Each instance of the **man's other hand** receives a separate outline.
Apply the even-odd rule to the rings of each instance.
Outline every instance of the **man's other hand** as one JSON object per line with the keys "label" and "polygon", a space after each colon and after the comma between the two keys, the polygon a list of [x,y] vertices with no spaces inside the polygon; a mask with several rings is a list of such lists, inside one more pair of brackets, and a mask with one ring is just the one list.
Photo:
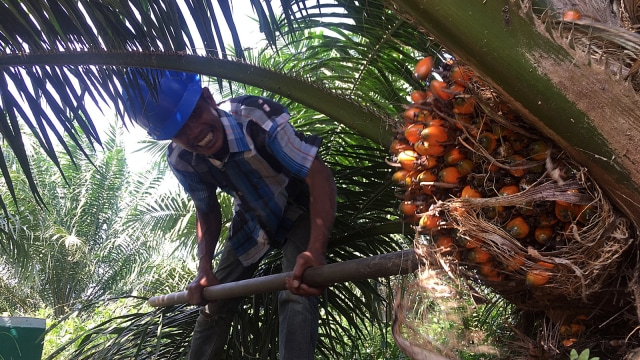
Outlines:
{"label": "man's other hand", "polygon": [[316,266],[325,265],[326,263],[324,256],[315,255],[308,251],[306,251],[299,254],[297,258],[292,277],[288,277],[285,279],[286,283],[286,288],[294,294],[301,296],[320,296],[325,289],[322,287],[312,287],[302,282],[302,276],[305,270],[308,268]]}
{"label": "man's other hand", "polygon": [[187,300],[189,304],[196,305],[204,305],[209,302],[203,298],[202,294],[202,290],[206,287],[218,285],[219,281],[211,269],[208,269],[203,271],[199,271],[196,277],[187,287]]}

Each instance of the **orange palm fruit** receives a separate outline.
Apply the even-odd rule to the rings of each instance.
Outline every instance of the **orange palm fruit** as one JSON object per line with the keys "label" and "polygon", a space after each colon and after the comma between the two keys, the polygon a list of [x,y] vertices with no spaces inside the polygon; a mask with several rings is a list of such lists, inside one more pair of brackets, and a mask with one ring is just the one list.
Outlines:
{"label": "orange palm fruit", "polygon": [[559,330],[559,334],[564,337],[567,337],[572,335],[571,333],[571,329],[569,325],[561,325]]}
{"label": "orange palm fruit", "polygon": [[441,170],[437,175],[438,181],[449,184],[456,184],[459,180],[461,176],[457,168],[452,166],[453,167],[447,167]]}
{"label": "orange palm fruit", "polygon": [[436,175],[432,173],[433,172],[427,170],[422,172],[417,175],[416,180],[418,184],[420,184],[422,192],[425,194],[430,195],[432,194],[434,187],[433,185],[424,185],[421,183],[435,182],[437,179]]}
{"label": "orange palm fruit", "polygon": [[580,207],[578,213],[578,221],[583,224],[586,225],[590,223],[597,215],[597,208],[593,205],[586,205]]}
{"label": "orange palm fruit", "polygon": [[564,203],[562,202],[556,201],[554,211],[557,218],[561,221],[566,223],[571,222],[574,218],[574,210],[571,208],[578,205]]}
{"label": "orange palm fruit", "polygon": [[582,16],[581,17],[581,13],[577,10],[572,9],[570,10],[564,11],[562,19],[565,21],[573,21],[580,20]]}
{"label": "orange palm fruit", "polygon": [[561,341],[562,345],[566,347],[570,347],[574,345],[574,344],[577,340],[577,338],[567,338],[569,339],[564,339]]}
{"label": "orange palm fruit", "polygon": [[437,229],[440,223],[441,219],[441,217],[437,215],[428,214],[424,214],[421,218],[419,222],[419,226],[420,230],[433,230]]}
{"label": "orange palm fruit", "polygon": [[536,226],[543,227],[547,227],[555,225],[558,221],[558,219],[555,215],[551,213],[543,212],[536,217]]}
{"label": "orange palm fruit", "polygon": [[[432,185],[421,185],[422,192],[427,195],[432,195],[434,190],[436,189],[436,187]],[[435,180],[436,179],[432,180],[435,181]]]}
{"label": "orange palm fruit", "polygon": [[455,83],[454,83],[450,85],[449,90],[454,96],[463,94],[466,88],[465,86]]}
{"label": "orange palm fruit", "polygon": [[503,215],[504,211],[504,206],[500,205],[495,206],[485,207],[484,208],[483,206],[482,211],[484,215],[487,219],[495,219]]}
{"label": "orange palm fruit", "polygon": [[[412,184],[407,186],[407,188],[403,196],[403,201],[415,201],[421,194],[421,190],[419,187],[413,186],[413,181],[412,179]],[[420,207],[423,205],[420,205],[416,211],[416,212],[420,211]]]}
{"label": "orange palm fruit", "polygon": [[549,146],[547,143],[541,140],[533,142],[529,144],[526,151],[529,157],[533,160],[541,161],[546,159]]}
{"label": "orange palm fruit", "polygon": [[403,112],[403,119],[405,120],[405,124],[409,124],[415,122],[418,115],[421,110],[422,109],[420,109],[416,107],[410,107]]}
{"label": "orange palm fruit", "polygon": [[513,150],[517,152],[521,152],[528,145],[529,139],[523,135],[518,133],[513,133],[506,136],[508,142],[511,146]]}
{"label": "orange palm fruit", "polygon": [[474,74],[472,70],[465,66],[454,66],[451,70],[450,75],[451,79],[456,83],[463,86],[467,86],[473,79]]}
{"label": "orange palm fruit", "polygon": [[446,83],[439,80],[435,79],[431,81],[429,87],[430,91],[437,97],[442,100],[447,101],[453,99],[454,95],[449,89]]}
{"label": "orange palm fruit", "polygon": [[422,141],[419,141],[414,144],[414,150],[419,154],[423,156],[441,156],[444,152],[444,147],[438,144],[434,143],[430,143]]}
{"label": "orange palm fruit", "polygon": [[453,110],[454,114],[465,115],[469,115],[474,113],[475,101],[472,97],[459,97],[453,100]]}
{"label": "orange palm fruit", "polygon": [[523,239],[529,234],[530,228],[529,224],[528,224],[521,215],[517,217],[512,219],[505,225],[505,230],[516,239]]}
{"label": "orange palm fruit", "polygon": [[407,140],[411,143],[415,143],[420,140],[421,132],[422,132],[424,128],[424,124],[417,122],[419,123],[414,123],[409,125],[405,128],[404,135]]}
{"label": "orange palm fruit", "polygon": [[431,73],[434,64],[434,60],[432,56],[427,56],[417,62],[414,68],[414,77],[420,80],[426,80]]}
{"label": "orange palm fruit", "polygon": [[455,125],[458,129],[462,130],[470,127],[472,122],[473,118],[471,115],[457,114],[455,114],[455,121],[456,119]]}
{"label": "orange palm fruit", "polygon": [[545,270],[533,269],[527,272],[525,279],[527,285],[532,287],[541,286],[547,283],[551,277],[551,273]]}
{"label": "orange palm fruit", "polygon": [[465,154],[458,148],[456,147],[448,151],[443,155],[444,163],[447,165],[453,165],[466,158]]}
{"label": "orange palm fruit", "polygon": [[436,180],[436,176],[429,170],[426,170],[421,172],[416,176],[416,180],[418,183],[425,182],[432,182]]}
{"label": "orange palm fruit", "polygon": [[422,122],[426,121],[431,118],[432,114],[428,111],[417,107],[410,107],[404,111],[403,116],[405,123]]}
{"label": "orange palm fruit", "polygon": [[461,159],[456,165],[456,167],[460,175],[461,176],[465,176],[469,174],[473,171],[474,165],[473,161],[470,159]]}
{"label": "orange palm fruit", "polygon": [[410,97],[413,103],[419,104],[422,103],[427,100],[428,96],[428,94],[424,91],[420,90],[416,90],[411,93]]}
{"label": "orange palm fruit", "polygon": [[389,152],[396,155],[405,150],[412,150],[413,146],[405,139],[394,139],[391,144],[390,147]]}
{"label": "orange palm fruit", "polygon": [[438,157],[434,156],[422,156],[419,160],[419,167],[427,169],[431,169],[438,165]]}
{"label": "orange palm fruit", "polygon": [[467,258],[470,262],[477,263],[483,263],[487,262],[492,259],[492,257],[490,253],[480,247],[475,247],[470,250],[467,254]]}
{"label": "orange palm fruit", "polygon": [[424,142],[432,144],[441,144],[449,140],[449,136],[447,130],[442,126],[432,125],[425,128],[421,131],[421,137]]}
{"label": "orange palm fruit", "polygon": [[444,120],[436,118],[432,118],[425,122],[427,126],[445,126],[446,122]]}
{"label": "orange palm fruit", "polygon": [[570,328],[570,332],[575,335],[578,335],[582,333],[586,330],[586,327],[582,324],[576,322],[572,322],[569,326]]}
{"label": "orange palm fruit", "polygon": [[400,169],[396,171],[395,171],[392,176],[392,181],[397,184],[400,185],[405,185],[407,184],[407,180],[406,180],[410,173],[410,171],[405,169]]}
{"label": "orange palm fruit", "polygon": [[426,110],[422,110],[418,115],[416,119],[416,121],[418,121],[427,124],[432,120],[433,115],[430,111]]}
{"label": "orange palm fruit", "polygon": [[537,227],[534,231],[534,237],[536,241],[537,242],[544,245],[546,244],[552,239],[554,231],[552,227]]}
{"label": "orange palm fruit", "polygon": [[500,168],[496,163],[492,162],[486,166],[487,171],[494,173],[498,171]]}
{"label": "orange palm fruit", "polygon": [[513,134],[513,130],[505,128],[499,124],[492,124],[491,128],[492,133],[497,137],[506,136]]}
{"label": "orange palm fruit", "polygon": [[[516,154],[513,155],[506,158],[509,164],[516,167],[522,165],[522,161],[524,160],[524,157],[520,155]],[[517,177],[521,177],[525,175],[527,171],[527,169],[519,168],[515,168],[507,170],[509,173]]]}
{"label": "orange palm fruit", "polygon": [[498,191],[498,195],[502,196],[506,196],[515,194],[521,191],[517,185],[505,185]]}
{"label": "orange palm fruit", "polygon": [[472,188],[471,186],[467,185],[462,190],[460,198],[482,198],[482,194],[478,191]]}
{"label": "orange palm fruit", "polygon": [[[556,200],[556,203],[564,206],[568,206],[572,205],[572,203],[562,200]],[[578,194],[581,192],[577,189],[571,189],[566,191],[567,194]]]}
{"label": "orange palm fruit", "polygon": [[491,153],[496,149],[497,145],[497,140],[495,135],[489,132],[483,132],[479,134],[477,139],[477,143],[489,153]]}
{"label": "orange palm fruit", "polygon": [[404,150],[397,155],[398,161],[403,169],[410,170],[408,171],[414,170],[416,166],[416,162],[420,156],[416,151],[412,150]]}
{"label": "orange palm fruit", "polygon": [[414,202],[410,201],[402,201],[400,204],[399,209],[402,214],[406,216],[412,216],[416,214],[416,209],[417,211],[418,207]]}
{"label": "orange palm fruit", "polygon": [[536,261],[536,265],[543,268],[549,269],[553,269],[555,266],[555,264],[550,263],[542,261],[538,261],[537,263]]}
{"label": "orange palm fruit", "polygon": [[471,238],[464,236],[458,236],[456,239],[461,246],[468,249],[474,248],[480,246],[483,242],[484,241],[480,238],[476,238],[478,237]]}
{"label": "orange palm fruit", "polygon": [[478,270],[481,275],[488,279],[493,281],[497,281],[501,280],[501,277],[493,262],[491,261],[485,261],[487,262],[479,263],[478,266]]}
{"label": "orange palm fruit", "polygon": [[443,235],[436,237],[435,245],[439,248],[446,249],[450,249],[454,247],[455,245],[452,238],[449,236]]}

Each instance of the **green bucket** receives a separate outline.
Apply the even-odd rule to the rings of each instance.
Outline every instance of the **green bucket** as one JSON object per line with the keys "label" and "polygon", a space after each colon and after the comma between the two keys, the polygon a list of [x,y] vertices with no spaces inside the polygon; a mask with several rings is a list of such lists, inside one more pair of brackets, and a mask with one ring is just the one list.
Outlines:
{"label": "green bucket", "polygon": [[42,356],[43,344],[44,339],[43,335],[46,327],[46,320],[41,318],[21,317],[6,317],[2,316],[0,319],[0,360],[40,360]]}

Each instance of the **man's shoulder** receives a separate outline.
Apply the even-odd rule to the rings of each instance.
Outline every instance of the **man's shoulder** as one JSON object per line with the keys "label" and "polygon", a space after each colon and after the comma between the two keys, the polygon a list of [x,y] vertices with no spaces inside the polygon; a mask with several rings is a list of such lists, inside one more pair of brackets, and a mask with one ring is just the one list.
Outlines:
{"label": "man's shoulder", "polygon": [[228,100],[231,112],[235,114],[248,113],[254,113],[258,111],[262,112],[268,118],[273,118],[278,117],[284,114],[288,115],[288,109],[282,104],[271,99],[265,97],[250,95],[243,95]]}
{"label": "man's shoulder", "polygon": [[171,142],[167,148],[166,155],[167,161],[170,167],[175,170],[183,172],[195,172],[199,161],[200,156],[184,148],[173,142]]}

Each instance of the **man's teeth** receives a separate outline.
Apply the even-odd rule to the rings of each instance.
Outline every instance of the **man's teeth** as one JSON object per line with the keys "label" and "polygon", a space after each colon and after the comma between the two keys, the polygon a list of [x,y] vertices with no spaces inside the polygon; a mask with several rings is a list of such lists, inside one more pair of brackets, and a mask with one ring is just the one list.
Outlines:
{"label": "man's teeth", "polygon": [[212,133],[209,132],[201,141],[196,144],[198,146],[203,147],[207,145],[213,138],[213,137]]}

